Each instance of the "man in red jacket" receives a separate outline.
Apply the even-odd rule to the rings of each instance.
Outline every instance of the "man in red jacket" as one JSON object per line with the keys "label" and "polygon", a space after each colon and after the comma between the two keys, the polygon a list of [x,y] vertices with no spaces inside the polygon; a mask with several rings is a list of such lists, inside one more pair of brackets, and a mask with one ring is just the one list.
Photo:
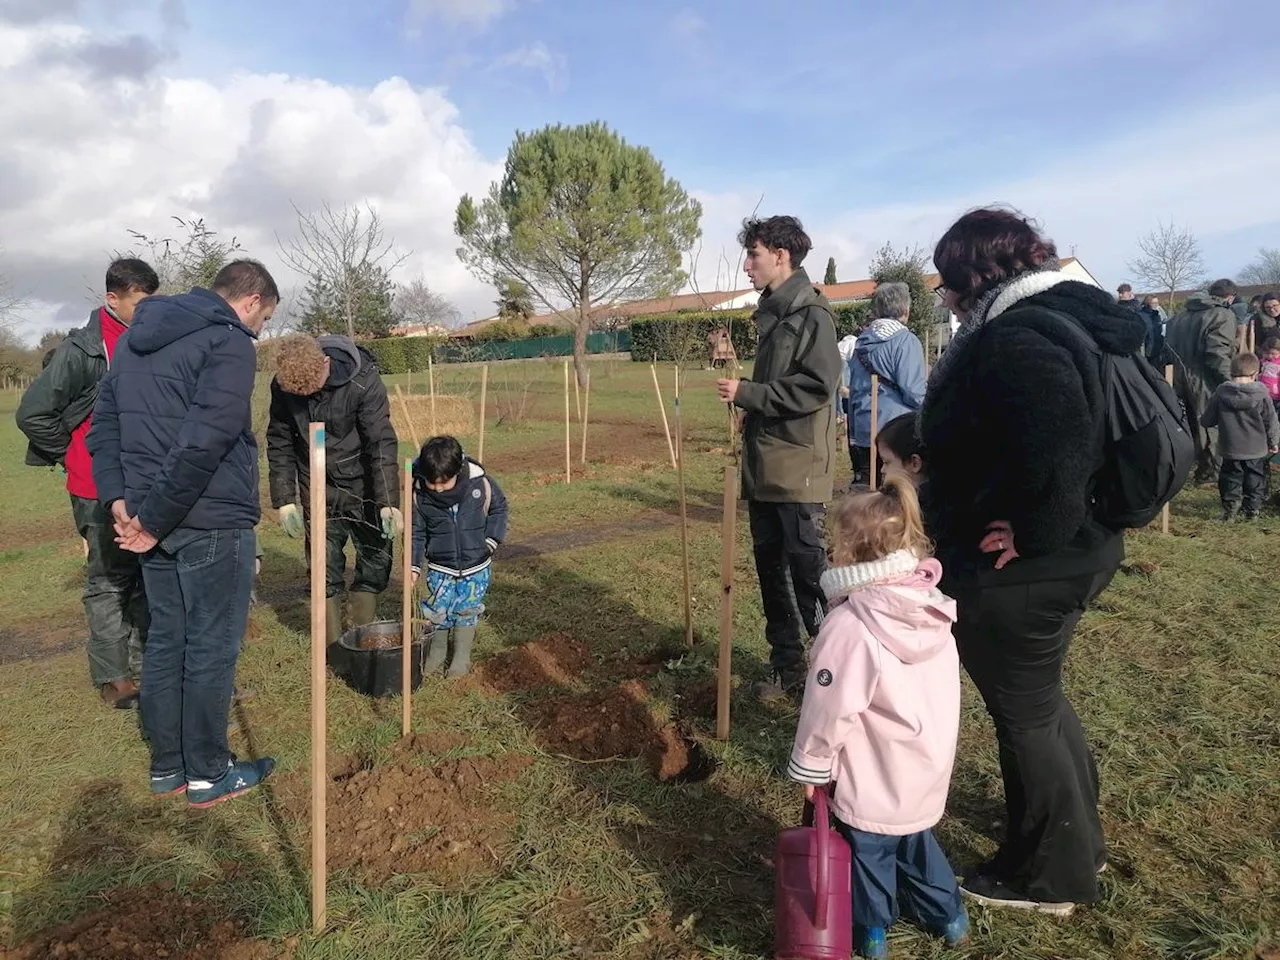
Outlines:
{"label": "man in red jacket", "polygon": [[137,706],[142,647],[149,622],[138,557],[117,547],[113,522],[99,503],[86,441],[101,379],[107,374],[118,341],[131,324],[136,305],[157,291],[160,282],[154,270],[142,260],[120,259],[111,264],[106,275],[106,304],[92,313],[86,326],[72,332],[54,353],[44,371],[24,395],[17,414],[18,425],[28,439],[27,464],[46,467],[61,465],[65,468],[74,521],[87,546],[84,604],[89,628],[89,661],[91,678],[105,703],[124,710]]}

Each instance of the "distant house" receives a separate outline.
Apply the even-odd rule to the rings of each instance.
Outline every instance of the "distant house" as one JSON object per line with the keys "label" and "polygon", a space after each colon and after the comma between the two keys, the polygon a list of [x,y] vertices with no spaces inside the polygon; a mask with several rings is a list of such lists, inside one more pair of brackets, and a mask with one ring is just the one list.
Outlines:
{"label": "distant house", "polygon": [[449,335],[449,329],[439,324],[406,324],[392,328],[389,334],[393,337],[421,337],[425,336],[442,337]]}

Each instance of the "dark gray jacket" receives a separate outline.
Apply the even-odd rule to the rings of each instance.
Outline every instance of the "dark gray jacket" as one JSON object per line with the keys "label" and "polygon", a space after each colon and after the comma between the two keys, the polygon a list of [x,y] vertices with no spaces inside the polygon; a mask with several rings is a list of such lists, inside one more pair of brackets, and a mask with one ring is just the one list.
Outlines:
{"label": "dark gray jacket", "polygon": [[1228,381],[1217,388],[1201,420],[1202,426],[1219,428],[1219,455],[1225,460],[1256,460],[1265,458],[1280,446],[1280,419],[1266,387],[1260,383]]}

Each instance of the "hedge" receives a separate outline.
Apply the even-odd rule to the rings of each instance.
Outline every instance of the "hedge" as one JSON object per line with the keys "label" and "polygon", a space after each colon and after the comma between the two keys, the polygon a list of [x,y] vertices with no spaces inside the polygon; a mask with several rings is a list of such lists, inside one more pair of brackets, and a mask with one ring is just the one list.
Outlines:
{"label": "hedge", "polygon": [[[757,333],[751,311],[720,311],[716,312],[690,312],[634,319],[630,325],[633,362],[652,362],[655,357],[660,361],[671,362],[681,359],[680,353],[701,358],[709,355],[707,336],[722,326],[728,325],[735,350],[740,360],[753,359],[756,353]],[[869,301],[833,307],[837,339],[858,332],[870,321],[871,307]]]}

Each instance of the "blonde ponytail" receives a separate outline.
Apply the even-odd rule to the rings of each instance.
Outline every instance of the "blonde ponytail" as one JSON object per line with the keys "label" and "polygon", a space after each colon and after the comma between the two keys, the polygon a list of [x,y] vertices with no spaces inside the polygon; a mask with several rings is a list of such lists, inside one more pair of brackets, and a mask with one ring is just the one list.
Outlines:
{"label": "blonde ponytail", "polygon": [[906,477],[891,475],[884,479],[882,490],[852,493],[837,504],[833,511],[832,562],[838,566],[874,561],[902,550],[909,550],[921,559],[932,554],[932,545],[925,533],[918,495],[913,484]]}

